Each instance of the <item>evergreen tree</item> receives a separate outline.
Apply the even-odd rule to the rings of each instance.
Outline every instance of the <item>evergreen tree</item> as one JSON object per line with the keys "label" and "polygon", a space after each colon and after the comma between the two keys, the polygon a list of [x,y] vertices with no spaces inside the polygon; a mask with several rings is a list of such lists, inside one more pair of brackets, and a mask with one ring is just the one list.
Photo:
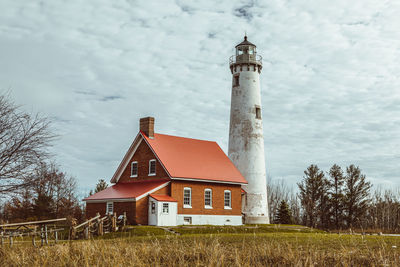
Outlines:
{"label": "evergreen tree", "polygon": [[104,181],[106,180],[100,179],[96,186],[94,193],[98,193],[99,192],[106,189],[108,186],[108,184]]}
{"label": "evergreen tree", "polygon": [[344,177],[343,172],[340,166],[335,164],[329,169],[330,185],[330,192],[329,190],[330,198],[330,204],[332,211],[333,222],[336,229],[340,229],[342,225],[343,216],[344,208],[344,196],[343,191]]}
{"label": "evergreen tree", "polygon": [[324,177],[322,179],[320,191],[320,198],[318,206],[319,223],[319,227],[326,229],[330,227],[331,223],[331,215],[332,211],[331,207],[330,198],[329,194],[330,184],[328,179]]}
{"label": "evergreen tree", "polygon": [[291,211],[288,205],[285,200],[282,200],[277,211],[276,218],[276,223],[283,224],[292,224],[293,222],[292,212]]}
{"label": "evergreen tree", "polygon": [[353,227],[356,222],[363,219],[367,211],[369,202],[369,191],[371,187],[370,182],[367,182],[365,175],[361,174],[360,168],[353,165],[346,168],[345,187],[344,191],[345,193],[345,201],[346,221],[348,227]]}
{"label": "evergreen tree", "polygon": [[316,227],[322,213],[320,211],[322,206],[323,209],[325,204],[324,200],[324,196],[327,182],[323,172],[319,169],[317,165],[311,164],[304,172],[305,176],[304,176],[302,181],[298,184],[300,192],[299,197],[302,205],[305,212],[304,217],[304,222],[307,226]]}

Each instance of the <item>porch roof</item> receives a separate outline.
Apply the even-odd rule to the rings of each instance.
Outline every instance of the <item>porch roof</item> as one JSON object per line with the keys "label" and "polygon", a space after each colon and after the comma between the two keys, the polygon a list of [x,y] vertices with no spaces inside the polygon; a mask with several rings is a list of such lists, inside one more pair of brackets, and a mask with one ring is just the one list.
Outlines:
{"label": "porch roof", "polygon": [[132,201],[136,200],[144,195],[149,194],[163,187],[169,183],[169,179],[156,179],[158,180],[136,181],[125,183],[118,183],[108,188],[86,198],[82,201],[100,200],[117,199],[132,199]]}
{"label": "porch roof", "polygon": [[170,196],[166,195],[158,195],[150,194],[150,198],[151,197],[158,201],[167,202],[177,202],[177,200],[176,200]]}

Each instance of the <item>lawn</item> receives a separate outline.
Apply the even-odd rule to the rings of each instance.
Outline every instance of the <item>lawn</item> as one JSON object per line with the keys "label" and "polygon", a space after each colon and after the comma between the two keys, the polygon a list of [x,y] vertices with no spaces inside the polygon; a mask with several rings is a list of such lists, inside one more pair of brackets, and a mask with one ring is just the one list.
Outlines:
{"label": "lawn", "polygon": [[17,244],[12,248],[5,246],[0,249],[0,266],[7,266],[149,266],[258,266],[273,265],[300,266],[400,266],[400,237],[350,235],[344,234],[330,234],[299,226],[279,226],[275,225],[259,226],[248,225],[239,227],[218,227],[214,226],[182,227],[171,228],[176,232],[181,234],[172,234],[156,227],[142,226],[129,227],[125,233],[114,233],[90,240],[69,242],[64,242],[58,245],[35,248],[28,244]]}

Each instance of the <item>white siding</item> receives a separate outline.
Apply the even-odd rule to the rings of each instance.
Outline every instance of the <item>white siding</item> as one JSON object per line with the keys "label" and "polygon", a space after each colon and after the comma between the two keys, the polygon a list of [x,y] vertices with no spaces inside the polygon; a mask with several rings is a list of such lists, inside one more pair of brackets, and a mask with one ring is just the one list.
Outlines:
{"label": "white siding", "polygon": [[[149,225],[164,226],[176,226],[177,224],[177,202],[158,201],[151,197],[149,199],[149,206],[148,213]],[[163,206],[164,202],[169,204],[168,214],[163,213]],[[155,212],[156,213],[152,214],[152,202],[156,203],[155,204]]]}
{"label": "white siding", "polygon": [[240,215],[203,215],[183,214],[178,214],[177,217],[177,224],[180,225],[186,224],[184,222],[184,217],[191,217],[192,219],[192,225],[242,225],[242,216]]}

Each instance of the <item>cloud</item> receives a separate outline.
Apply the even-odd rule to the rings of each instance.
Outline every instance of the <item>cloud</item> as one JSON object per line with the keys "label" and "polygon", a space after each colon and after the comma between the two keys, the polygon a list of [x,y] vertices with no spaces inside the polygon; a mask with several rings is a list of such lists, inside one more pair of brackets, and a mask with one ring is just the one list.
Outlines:
{"label": "cloud", "polygon": [[353,163],[358,165],[374,183],[390,186],[400,186],[400,137],[400,89],[399,75],[400,41],[397,33],[400,26],[399,3],[392,1],[305,1],[194,1],[84,1],[72,0],[67,3],[55,1],[2,1],[0,23],[0,86],[2,91],[11,88],[13,97],[28,109],[42,112],[55,119],[55,127],[62,136],[53,149],[60,163],[66,171],[76,176],[82,188],[91,188],[98,179],[111,177],[138,130],[138,118],[151,115],[156,117],[156,131],[164,133],[217,141],[227,152],[231,81],[228,60],[234,52],[234,46],[242,40],[245,31],[263,57],[261,80],[267,173],[271,176],[285,179],[293,185],[302,178],[304,169],[313,162],[325,170],[335,163],[345,166]]}

